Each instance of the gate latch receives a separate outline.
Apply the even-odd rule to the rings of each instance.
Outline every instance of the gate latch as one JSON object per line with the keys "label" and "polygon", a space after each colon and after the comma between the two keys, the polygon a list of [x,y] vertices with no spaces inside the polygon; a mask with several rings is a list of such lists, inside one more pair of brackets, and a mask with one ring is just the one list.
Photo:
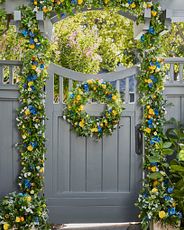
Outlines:
{"label": "gate latch", "polygon": [[135,151],[137,155],[139,155],[143,154],[143,132],[141,130],[141,124],[137,124],[139,125],[136,125],[135,130]]}

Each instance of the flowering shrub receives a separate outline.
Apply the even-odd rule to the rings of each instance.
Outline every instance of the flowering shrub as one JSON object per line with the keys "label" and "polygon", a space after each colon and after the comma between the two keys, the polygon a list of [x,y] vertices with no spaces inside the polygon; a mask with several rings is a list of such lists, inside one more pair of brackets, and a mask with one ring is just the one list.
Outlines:
{"label": "flowering shrub", "polygon": [[51,46],[55,51],[56,56],[53,61],[58,63],[65,67],[84,73],[97,73],[102,70],[112,71],[115,70],[118,64],[122,63],[127,66],[129,66],[136,62],[135,58],[136,42],[133,38],[133,23],[129,20],[116,13],[116,11],[89,11],[91,12],[80,13],[72,17],[67,18],[58,23],[55,28],[55,43]]}

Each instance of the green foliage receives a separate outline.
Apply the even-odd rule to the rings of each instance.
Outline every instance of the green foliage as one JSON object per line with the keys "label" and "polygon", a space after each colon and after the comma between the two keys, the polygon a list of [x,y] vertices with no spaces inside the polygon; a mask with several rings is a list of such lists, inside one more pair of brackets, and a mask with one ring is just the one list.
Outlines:
{"label": "green foliage", "polygon": [[168,128],[166,132],[166,135],[169,140],[172,144],[171,149],[174,151],[175,155],[174,159],[170,162],[170,166],[171,170],[170,169],[171,175],[171,179],[174,184],[175,187],[174,192],[174,196],[177,202],[178,209],[184,214],[184,198],[183,200],[184,194],[184,125],[179,122],[178,122],[173,118],[167,123],[173,126],[172,128]]}
{"label": "green foliage", "polygon": [[133,23],[129,20],[116,13],[115,11],[88,11],[90,12],[80,13],[72,17],[68,17],[57,24],[55,28],[55,42],[53,46],[54,57],[54,61],[63,66],[83,73],[97,73],[103,70],[111,71],[115,70],[118,64],[122,63],[127,66],[129,66],[136,63],[136,42],[133,38]]}
{"label": "green foliage", "polygon": [[3,225],[2,229],[6,230],[14,228],[16,229],[23,230],[29,230],[33,228],[35,228],[41,230],[45,230],[50,229],[47,223],[47,211],[44,198],[39,198],[41,197],[35,196],[31,197],[30,195],[21,193],[17,194],[16,193],[12,193],[7,196],[4,197],[0,205],[0,225]]}

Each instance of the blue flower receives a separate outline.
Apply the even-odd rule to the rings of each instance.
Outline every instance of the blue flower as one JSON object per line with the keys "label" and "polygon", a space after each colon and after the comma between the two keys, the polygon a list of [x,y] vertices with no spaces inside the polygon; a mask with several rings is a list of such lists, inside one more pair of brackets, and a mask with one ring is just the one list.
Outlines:
{"label": "blue flower", "polygon": [[33,65],[37,66],[38,64],[38,62],[37,61],[33,61],[32,64]]}
{"label": "blue flower", "polygon": [[171,215],[175,215],[176,213],[176,211],[174,207],[172,208],[168,208],[168,213],[171,217]]}
{"label": "blue flower", "polygon": [[160,62],[157,61],[155,64],[156,64],[157,68],[161,68]]}
{"label": "blue flower", "polygon": [[167,190],[167,192],[171,194],[172,192],[173,194],[174,188],[173,187],[169,187]]}
{"label": "blue flower", "polygon": [[20,197],[24,197],[24,194],[23,193],[19,193],[18,194]]}
{"label": "blue flower", "polygon": [[155,31],[153,27],[149,27],[148,33],[149,31],[149,33],[154,35],[155,33]]}
{"label": "blue flower", "polygon": [[77,4],[77,0],[71,0],[71,4]]}
{"label": "blue flower", "polygon": [[40,69],[44,69],[45,65],[44,67],[44,64],[41,64],[40,67]]}
{"label": "blue flower", "polygon": [[159,113],[158,109],[154,109],[154,112],[157,117],[159,114]]}
{"label": "blue flower", "polygon": [[102,133],[102,129],[100,125],[98,125],[98,132],[101,133]]}
{"label": "blue flower", "polygon": [[29,35],[30,37],[34,37],[36,35],[31,31],[30,30]]}
{"label": "blue flower", "polygon": [[31,186],[31,184],[29,180],[27,178],[26,180],[25,178],[24,183],[25,188],[30,188]]}
{"label": "blue flower", "polygon": [[112,94],[110,94],[106,97],[108,97],[108,99],[112,99]]}
{"label": "blue flower", "polygon": [[33,86],[31,86],[32,91],[36,90],[35,89],[35,87]]}
{"label": "blue flower", "polygon": [[37,75],[29,75],[28,74],[27,79],[28,82],[33,81],[37,79]]}
{"label": "blue flower", "polygon": [[22,30],[21,32],[24,37],[26,37],[28,35],[28,31],[26,30]]}
{"label": "blue flower", "polygon": [[72,99],[74,98],[74,94],[72,93],[68,96]]}
{"label": "blue flower", "polygon": [[149,128],[153,128],[153,125],[148,125]]}
{"label": "blue flower", "polygon": [[145,192],[143,195],[144,198],[147,198],[148,196],[147,192],[146,194]]}
{"label": "blue flower", "polygon": [[154,144],[160,142],[160,138],[157,136],[156,136],[152,138],[151,137],[150,144]]}
{"label": "blue flower", "polygon": [[38,144],[35,140],[34,142],[31,142],[30,145],[34,148],[35,148],[39,145]]}
{"label": "blue flower", "polygon": [[35,107],[31,105],[28,106],[30,112],[32,115],[36,115],[37,113],[37,111]]}
{"label": "blue flower", "polygon": [[169,196],[164,196],[164,198],[166,201],[170,201],[171,199],[171,197]]}
{"label": "blue flower", "polygon": [[30,44],[34,44],[35,43],[33,38],[30,38],[29,42]]}
{"label": "blue flower", "polygon": [[149,83],[148,86],[150,88],[154,87],[153,86],[153,83]]}
{"label": "blue flower", "polygon": [[89,91],[89,86],[86,82],[83,86],[84,87],[84,91],[87,92]]}
{"label": "blue flower", "polygon": [[132,4],[133,1],[132,0],[128,0],[128,4]]}
{"label": "blue flower", "polygon": [[140,39],[142,43],[143,42],[145,41],[145,35],[143,34]]}
{"label": "blue flower", "polygon": [[25,82],[23,85],[24,90],[25,89],[27,88],[27,84]]}
{"label": "blue flower", "polygon": [[155,84],[157,82],[157,78],[153,75],[151,75],[150,78]]}
{"label": "blue flower", "polygon": [[151,117],[148,121],[148,123],[150,126],[153,122],[153,119]]}
{"label": "blue flower", "polygon": [[157,166],[158,164],[158,162],[151,162],[150,165],[153,166]]}

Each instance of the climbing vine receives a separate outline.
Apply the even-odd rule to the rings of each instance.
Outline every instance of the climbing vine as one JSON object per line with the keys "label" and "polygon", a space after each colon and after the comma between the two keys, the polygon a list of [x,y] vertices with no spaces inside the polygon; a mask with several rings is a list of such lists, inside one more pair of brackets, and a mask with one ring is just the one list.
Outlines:
{"label": "climbing vine", "polygon": [[147,229],[151,221],[160,221],[163,223],[176,224],[182,214],[176,211],[177,205],[172,197],[174,187],[168,179],[166,172],[166,154],[167,144],[163,142],[163,124],[165,112],[163,94],[163,74],[161,68],[162,61],[159,57],[158,41],[160,32],[164,29],[164,25],[161,19],[161,9],[158,3],[149,2],[140,0],[122,0],[114,1],[106,0],[102,1],[98,0],[43,0],[45,1],[32,0],[30,7],[21,7],[22,17],[20,24],[20,36],[24,37],[27,47],[23,60],[23,69],[22,74],[19,80],[20,102],[20,107],[17,122],[21,137],[21,141],[19,147],[21,160],[20,161],[22,167],[19,179],[20,194],[13,193],[3,199],[0,210],[0,225],[4,229],[9,229],[13,227],[20,229],[30,229],[34,227],[38,229],[46,229],[50,227],[47,224],[47,214],[45,201],[43,195],[44,168],[45,140],[45,125],[44,127],[45,113],[44,100],[45,96],[44,89],[46,78],[46,68],[48,61],[45,55],[48,45],[47,41],[40,32],[36,18],[36,12],[43,11],[45,16],[50,16],[51,12],[55,11],[59,15],[66,14],[70,14],[79,9],[86,8],[102,8],[106,7],[127,10],[138,16],[137,22],[144,21],[144,9],[151,9],[151,18],[149,30],[141,37],[139,45],[142,51],[141,72],[138,79],[139,83],[140,102],[144,108],[142,127],[145,137],[145,161],[144,168],[146,177],[137,204],[140,210],[140,216],[142,223],[143,229]]}

